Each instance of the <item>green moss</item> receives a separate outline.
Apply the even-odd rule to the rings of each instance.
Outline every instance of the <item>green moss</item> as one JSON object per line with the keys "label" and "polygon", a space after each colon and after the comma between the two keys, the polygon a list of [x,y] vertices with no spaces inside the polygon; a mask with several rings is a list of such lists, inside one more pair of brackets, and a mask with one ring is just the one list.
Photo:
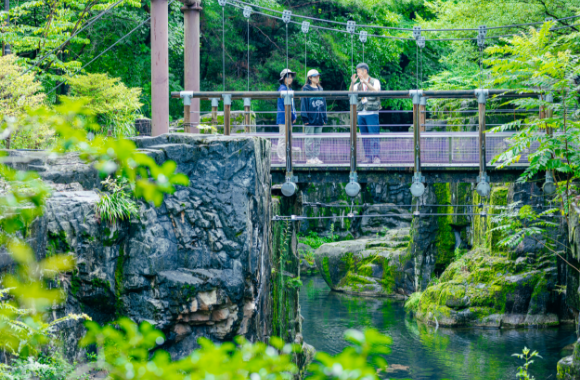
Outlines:
{"label": "green moss", "polygon": [[[468,307],[475,315],[478,320],[493,314],[502,314],[506,312],[506,304],[509,295],[515,292],[517,287],[522,285],[521,281],[517,283],[506,278],[515,272],[515,264],[509,258],[490,254],[489,250],[483,249],[478,249],[467,254],[451,264],[440,277],[440,282],[430,286],[422,293],[417,310],[417,314],[420,319],[430,319],[429,315],[437,317],[446,315],[454,310],[458,311]],[[534,288],[534,292],[539,298],[543,293],[542,281],[543,276],[539,274],[528,278],[524,284]]]}
{"label": "green moss", "polygon": [[[435,273],[441,274],[453,260],[454,256],[455,241],[455,237],[452,226],[453,220],[452,215],[445,215],[436,218],[438,226],[436,239],[435,242],[437,249],[437,257],[435,267]],[[451,189],[449,183],[433,184],[437,200],[437,204],[442,206],[437,207],[437,213],[444,214],[449,214],[453,213],[453,208],[451,205]]]}
{"label": "green moss", "polygon": [[67,236],[66,231],[62,230],[57,234],[52,232],[48,232],[47,251],[47,256],[51,256],[60,253],[65,253],[72,252],[72,249],[70,245],[67,240]]}
{"label": "green moss", "polygon": [[328,284],[330,284],[332,283],[330,274],[329,265],[329,259],[328,257],[324,257],[322,260],[322,265],[323,269],[322,274]]}
{"label": "green moss", "polygon": [[71,293],[75,296],[77,295],[79,290],[80,290],[81,285],[81,281],[79,277],[75,274],[73,273],[72,277],[71,278],[71,283],[70,290],[71,288]]}
{"label": "green moss", "polygon": [[422,293],[423,292],[416,292],[412,294],[411,294],[405,303],[404,307],[406,311],[410,311],[415,312],[417,311],[419,307],[419,303]]}
{"label": "green moss", "polygon": [[111,282],[103,280],[97,277],[93,277],[91,280],[91,285],[96,288],[102,288],[108,290],[112,289],[111,288],[110,283]]}
{"label": "green moss", "polygon": [[119,250],[119,256],[117,260],[115,271],[115,307],[117,316],[121,316],[123,313],[124,305],[122,301],[121,297],[124,292],[123,279],[124,267],[125,255],[124,248],[122,245]]}

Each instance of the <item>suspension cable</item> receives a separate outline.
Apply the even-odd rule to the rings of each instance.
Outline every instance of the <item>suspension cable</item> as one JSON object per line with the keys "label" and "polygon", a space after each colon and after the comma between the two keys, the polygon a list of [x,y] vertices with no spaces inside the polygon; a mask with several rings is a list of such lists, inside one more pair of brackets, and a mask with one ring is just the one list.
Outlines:
{"label": "suspension cable", "polygon": [[286,23],[286,69],[290,70],[289,69],[288,50],[288,23]]}
{"label": "suspension cable", "polygon": [[20,76],[22,76],[26,74],[36,67],[42,62],[56,51],[60,49],[65,46],[68,42],[80,33],[92,25],[110,11],[125,0],[119,0],[108,8],[103,11],[95,17],[84,26],[80,29],[75,32],[67,39],[63,43],[46,54],[38,61],[32,66],[23,72]]}
{"label": "suspension cable", "polygon": [[[103,55],[112,49],[117,45],[123,41],[141,27],[150,21],[152,17],[149,17],[134,28],[118,40],[111,45],[106,49],[80,68],[74,73],[76,74],[80,72],[91,64]],[[64,81],[59,84],[50,90],[46,95],[49,95],[56,90],[66,83]],[[171,0],[168,5],[169,6],[176,0]]]}
{"label": "suspension cable", "polygon": [[247,22],[247,90],[249,93],[250,85],[250,17],[248,17]]}
{"label": "suspension cable", "polygon": [[222,6],[222,73],[223,91],[225,92],[225,81],[226,76],[225,71],[225,6],[226,5]]}
{"label": "suspension cable", "polygon": [[[489,29],[507,29],[525,26],[531,26],[543,24],[546,21],[539,21],[530,23],[514,24],[492,27],[487,28]],[[445,29],[422,29],[426,32],[444,32],[467,31],[478,31],[478,28],[447,28]],[[307,16],[296,14],[293,16],[297,17],[330,24],[343,25],[343,26],[347,25],[346,23]],[[391,27],[372,25],[358,25],[358,27],[367,28],[392,30],[411,31],[413,30],[410,28]],[[245,5],[250,5],[263,10],[280,14],[283,12],[277,10],[248,3],[241,0],[230,0]],[[576,15],[554,20],[556,22],[579,18],[580,18],[580,15]]]}

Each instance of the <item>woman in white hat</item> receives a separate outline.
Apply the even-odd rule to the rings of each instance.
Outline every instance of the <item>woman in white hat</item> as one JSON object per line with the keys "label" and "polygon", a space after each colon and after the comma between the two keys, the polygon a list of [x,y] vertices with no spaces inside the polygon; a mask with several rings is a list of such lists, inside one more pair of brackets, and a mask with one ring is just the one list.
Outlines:
{"label": "woman in white hat", "polygon": [[[301,102],[301,114],[307,134],[321,134],[323,125],[327,124],[327,108],[326,99],[322,97],[312,97],[310,98],[303,98]],[[307,138],[305,142],[305,149],[307,160],[306,164],[321,164],[324,162],[319,158],[320,152],[321,138]],[[302,89],[304,91],[323,91],[320,81],[320,74],[317,70],[313,69],[307,73],[307,82]]]}
{"label": "woman in white hat", "polygon": [[[285,122],[285,116],[284,99],[280,97],[277,102],[277,119],[276,121],[279,127],[280,139],[279,137],[276,149],[278,158],[284,163],[286,162],[286,153]],[[279,92],[291,90],[291,85],[296,75],[296,73],[286,68],[280,74],[280,80],[279,78],[280,85],[278,89]],[[296,111],[293,98],[292,101],[292,124],[297,120]]]}

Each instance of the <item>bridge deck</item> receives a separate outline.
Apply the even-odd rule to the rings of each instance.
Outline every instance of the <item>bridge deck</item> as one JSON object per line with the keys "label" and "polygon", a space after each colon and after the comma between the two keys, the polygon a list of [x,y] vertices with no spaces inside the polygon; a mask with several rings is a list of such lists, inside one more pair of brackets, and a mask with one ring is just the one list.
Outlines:
{"label": "bridge deck", "polygon": [[[445,168],[477,168],[479,161],[479,137],[477,132],[422,132],[421,137],[421,166],[426,168],[430,167]],[[297,167],[323,167],[327,169],[331,167],[348,167],[350,160],[350,135],[346,133],[327,133],[315,134],[293,133],[292,137],[293,155],[293,164]],[[358,135],[357,142],[357,165],[361,167],[404,168],[412,168],[414,160],[413,151],[413,133],[384,133],[373,135]],[[487,163],[491,162],[492,158],[509,148],[511,133],[486,134],[486,153]],[[277,133],[258,133],[254,135],[269,139],[272,143],[272,151],[271,162],[273,168],[283,165],[283,161],[278,157],[277,148],[281,135]],[[313,144],[316,140],[320,140],[320,151],[318,158],[324,162],[320,165],[307,165],[306,143]],[[380,164],[364,163],[366,150],[370,156],[373,146],[380,159]],[[529,152],[522,153],[519,166],[527,166],[528,156],[536,147],[532,146]]]}

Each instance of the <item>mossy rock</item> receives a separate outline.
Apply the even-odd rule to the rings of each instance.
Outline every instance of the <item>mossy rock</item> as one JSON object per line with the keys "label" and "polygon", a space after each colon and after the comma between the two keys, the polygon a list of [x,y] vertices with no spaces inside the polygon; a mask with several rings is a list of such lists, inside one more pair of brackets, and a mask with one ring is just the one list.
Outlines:
{"label": "mossy rock", "polygon": [[560,325],[558,316],[550,310],[550,300],[549,293],[554,291],[557,272],[555,268],[542,271],[516,271],[515,262],[504,256],[491,254],[486,249],[476,249],[449,265],[436,284],[432,284],[421,294],[418,304],[414,306],[417,318],[428,323],[451,326],[469,325],[487,327],[519,327],[534,326],[547,327]]}
{"label": "mossy rock", "polygon": [[315,251],[315,259],[318,269],[329,286],[333,290],[353,294],[369,296],[402,297],[413,292],[413,280],[410,271],[404,271],[410,268],[412,264],[408,249],[410,238],[410,232],[408,228],[387,231],[384,237],[373,239],[361,239],[324,244]]}

